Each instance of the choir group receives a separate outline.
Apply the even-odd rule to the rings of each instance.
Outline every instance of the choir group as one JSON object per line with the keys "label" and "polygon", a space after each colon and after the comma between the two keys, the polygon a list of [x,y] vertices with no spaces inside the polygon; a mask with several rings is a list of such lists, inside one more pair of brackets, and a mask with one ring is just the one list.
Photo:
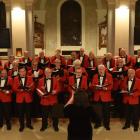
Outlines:
{"label": "choir group", "polygon": [[[12,103],[15,102],[16,109],[18,112],[19,126],[20,124],[19,131],[21,132],[24,130],[25,126],[30,129],[33,129],[32,122],[32,112],[34,108],[33,103],[36,97],[39,99],[40,111],[41,112],[42,124],[40,131],[44,131],[48,126],[48,118],[51,113],[52,125],[55,131],[59,131],[58,122],[59,124],[59,116],[56,108],[57,104],[65,104],[71,97],[73,91],[77,92],[78,88],[87,92],[92,107],[95,114],[93,119],[95,123],[94,128],[99,128],[102,124],[106,130],[110,130],[110,115],[111,105],[114,108],[116,117],[125,117],[125,123],[122,129],[126,129],[133,125],[134,131],[138,131],[139,123],[139,107],[140,85],[140,50],[138,50],[137,56],[131,56],[126,53],[125,49],[122,48],[119,53],[119,56],[114,56],[110,53],[105,54],[103,58],[96,58],[92,51],[86,56],[84,49],[80,48],[79,53],[73,51],[70,58],[66,58],[61,55],[61,50],[57,49],[54,56],[50,57],[45,56],[44,52],[42,51],[38,54],[40,55],[33,58],[29,57],[29,52],[27,51],[24,52],[24,56],[18,60],[13,56],[10,56],[7,62],[3,64],[0,61],[0,127],[3,127],[4,121],[7,127],[7,130],[11,130],[12,111]],[[14,94],[15,100],[13,97]]]}

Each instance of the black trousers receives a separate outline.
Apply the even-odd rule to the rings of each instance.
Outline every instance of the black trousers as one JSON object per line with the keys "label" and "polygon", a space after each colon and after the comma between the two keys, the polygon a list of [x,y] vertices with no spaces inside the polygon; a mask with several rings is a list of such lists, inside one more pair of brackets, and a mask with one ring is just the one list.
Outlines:
{"label": "black trousers", "polygon": [[0,126],[3,126],[4,118],[6,122],[7,127],[8,126],[11,126],[11,103],[10,102],[4,103],[0,102]]}
{"label": "black trousers", "polygon": [[132,124],[134,125],[134,128],[138,128],[139,126],[139,105],[132,105],[126,104],[124,105],[125,113],[125,126],[128,126],[129,127],[131,123],[132,120]]}
{"label": "black trousers", "polygon": [[109,127],[110,123],[110,102],[94,102],[94,103],[93,107],[95,112],[96,112],[95,124],[101,124],[102,121],[104,123],[102,124],[106,127]]}
{"label": "black trousers", "polygon": [[113,101],[114,107],[113,106],[114,113],[114,117],[116,117],[123,118],[124,116],[124,110],[122,100],[122,93],[121,95],[120,90],[116,91],[112,91],[112,95],[114,102]]}
{"label": "black trousers", "polygon": [[54,116],[52,116],[53,106],[42,106],[44,105],[41,106],[42,110],[42,128],[47,128],[48,124],[48,119],[49,113],[52,117],[53,125],[54,128],[58,127],[58,118]]}
{"label": "black trousers", "polygon": [[24,127],[25,116],[24,118],[25,114],[26,116],[26,126],[30,126],[31,124],[31,116],[32,104],[30,103],[17,103],[18,114],[19,118],[20,127]]}

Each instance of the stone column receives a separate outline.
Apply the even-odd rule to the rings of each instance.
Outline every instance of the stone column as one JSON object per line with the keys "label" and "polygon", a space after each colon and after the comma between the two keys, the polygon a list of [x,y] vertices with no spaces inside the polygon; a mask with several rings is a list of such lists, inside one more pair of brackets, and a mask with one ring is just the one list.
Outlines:
{"label": "stone column", "polygon": [[8,56],[13,54],[13,50],[12,39],[12,32],[11,19],[11,1],[10,0],[8,1],[3,1],[5,2],[6,12],[6,27],[9,28],[10,32],[11,42],[11,48],[10,48],[6,51],[8,51]]}
{"label": "stone column", "polygon": [[129,5],[130,13],[130,19],[129,23],[130,21],[129,26],[129,53],[130,55],[134,55],[134,33],[135,19],[135,5],[137,0],[130,0],[130,7]]}
{"label": "stone column", "polygon": [[26,20],[26,38],[27,52],[28,50],[30,54],[33,58],[34,54],[34,50],[33,39],[33,0],[26,0],[25,3],[26,1],[25,6]]}
{"label": "stone column", "polygon": [[108,41],[107,48],[107,52],[111,52],[114,56],[115,50],[114,51],[115,43],[115,1],[113,0],[108,0],[108,12],[107,17],[108,15],[107,22],[108,26],[107,24],[108,28]]}

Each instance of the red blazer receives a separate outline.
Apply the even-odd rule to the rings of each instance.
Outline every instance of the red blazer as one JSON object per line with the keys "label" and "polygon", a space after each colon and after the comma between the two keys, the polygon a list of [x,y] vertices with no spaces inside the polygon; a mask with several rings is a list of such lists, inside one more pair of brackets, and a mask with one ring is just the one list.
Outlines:
{"label": "red blazer", "polygon": [[[44,63],[47,63],[48,64],[47,67],[50,67],[50,58],[45,56],[44,59]],[[40,57],[36,57],[36,60],[39,62],[37,63],[41,63],[41,58]]]}
{"label": "red blazer", "polygon": [[0,66],[2,66],[2,61],[0,59]]}
{"label": "red blazer", "polygon": [[[24,64],[25,58],[23,57],[19,59],[19,62],[23,62]],[[31,63],[32,63],[32,58],[28,57],[28,62]],[[27,70],[30,70],[31,68],[31,66],[27,66]]]}
{"label": "red blazer", "polygon": [[[115,66],[115,61],[116,60],[112,59],[110,61],[110,68],[116,67]],[[105,57],[103,60],[103,64],[107,67],[107,61]]]}
{"label": "red blazer", "polygon": [[[126,62],[125,66],[130,67],[131,67],[131,61],[132,59],[130,55],[126,55],[125,59],[126,61]],[[124,57],[119,56],[122,58]]]}
{"label": "red blazer", "polygon": [[[37,69],[37,72],[39,72],[39,77],[45,76],[44,75],[44,71],[41,69]],[[34,71],[35,70],[31,69],[27,72],[28,75],[34,77]]]}
{"label": "red blazer", "polygon": [[[119,90],[123,79],[124,79],[125,75],[124,75],[122,76],[120,77],[122,78],[118,78],[113,76],[113,91],[115,91]],[[118,68],[116,67],[114,67],[112,71],[112,73],[113,75],[113,72],[118,71]],[[123,71],[127,71],[128,69],[128,68],[124,66],[123,69]]]}
{"label": "red blazer", "polygon": [[[62,65],[66,66],[66,61],[64,57],[62,56],[60,56],[61,64]],[[55,64],[54,63],[56,59],[56,56],[52,56],[51,59],[51,64]]]}
{"label": "red blazer", "polygon": [[25,103],[31,103],[33,99],[32,96],[34,89],[34,85],[33,78],[30,76],[26,76],[25,84],[23,85],[30,87],[30,90],[29,91],[25,90],[22,91],[20,88],[20,86],[22,86],[20,79],[20,77],[18,76],[14,78],[13,89],[16,94],[16,102],[19,103],[23,103],[25,100]]}
{"label": "red blazer", "polygon": [[[97,67],[97,63],[96,59],[93,59],[93,67],[96,68]],[[88,67],[92,67],[90,63],[90,61],[92,60],[88,59],[88,65],[89,63]]]}
{"label": "red blazer", "polygon": [[[97,102],[101,100],[103,102],[108,102],[112,101],[111,95],[111,91],[113,87],[113,81],[112,76],[108,73],[106,73],[106,74],[103,81],[103,85],[106,84],[104,85],[108,84],[107,89],[108,90],[95,90],[93,96],[93,101],[96,101]],[[94,87],[97,85],[99,85],[99,83],[98,74],[97,74],[93,77],[92,84],[91,86]]]}
{"label": "red blazer", "polygon": [[73,65],[73,61],[70,57],[67,61],[67,65]]}
{"label": "red blazer", "polygon": [[10,64],[9,60],[8,62],[5,62],[4,67],[4,69],[9,70]]}
{"label": "red blazer", "polygon": [[[40,104],[44,106],[46,106],[53,105],[57,103],[57,95],[59,91],[59,87],[57,79],[53,77],[52,79],[51,77],[51,87],[50,94],[46,96],[42,96],[38,93],[41,98]],[[45,93],[46,92],[44,88],[45,88],[45,78],[42,78],[39,80],[38,89]],[[52,95],[51,92],[54,91],[57,93],[54,95]]]}
{"label": "red blazer", "polygon": [[136,69],[140,68],[140,62],[137,62],[138,57],[136,56],[137,57],[133,57],[131,60],[131,67],[135,69]]}
{"label": "red blazer", "polygon": [[[85,68],[89,67],[89,59],[88,55],[84,54],[83,59],[82,63],[81,61],[81,66]],[[80,60],[80,56],[79,54],[79,58]]]}
{"label": "red blazer", "polygon": [[[131,90],[134,91],[132,95],[129,95],[125,93],[123,93],[123,102],[124,104],[128,104],[132,105],[139,104],[140,89],[140,80],[136,78],[134,78],[132,85]],[[123,82],[122,85],[121,89],[126,91],[128,87],[128,78],[126,77]]]}
{"label": "red blazer", "polygon": [[[68,79],[68,90],[70,93],[71,95],[72,93],[72,88],[70,87],[75,87],[76,85],[76,77],[74,76],[70,76]],[[80,79],[79,88],[86,90],[87,88],[87,76],[82,76]]]}
{"label": "red blazer", "polygon": [[[75,72],[75,68],[74,67],[70,67],[68,70],[69,73],[71,73]],[[88,77],[88,73],[87,73],[85,68],[83,66],[82,69],[82,73]]]}
{"label": "red blazer", "polygon": [[12,69],[8,71],[8,76],[12,77],[16,77],[12,74],[14,74],[14,70]]}
{"label": "red blazer", "polygon": [[[6,86],[9,86],[10,88],[6,90],[10,92],[7,94],[5,93],[7,92],[1,91],[0,92],[0,102],[7,103],[7,102],[11,102],[12,100],[12,95],[11,97],[12,93],[12,88],[13,82],[12,78],[8,77],[6,80],[4,88],[5,87],[6,89]],[[1,81],[1,80],[0,79],[0,81]]]}

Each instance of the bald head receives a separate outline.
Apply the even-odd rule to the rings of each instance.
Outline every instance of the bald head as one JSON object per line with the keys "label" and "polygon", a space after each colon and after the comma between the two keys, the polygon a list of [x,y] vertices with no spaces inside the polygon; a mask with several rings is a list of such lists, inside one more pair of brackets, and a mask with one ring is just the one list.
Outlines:
{"label": "bald head", "polygon": [[135,70],[133,69],[128,69],[128,77],[129,79],[133,79],[135,76]]}
{"label": "bald head", "polygon": [[106,53],[105,56],[106,60],[111,60],[112,58],[112,53]]}
{"label": "bald head", "polygon": [[98,71],[99,75],[104,76],[105,72],[105,66],[103,64],[99,64],[101,65],[98,65]]}
{"label": "bald head", "polygon": [[45,70],[45,74],[46,78],[51,78],[52,70],[50,68],[46,68]]}
{"label": "bald head", "polygon": [[84,50],[85,52],[84,48],[80,48],[80,56],[83,56],[84,54]]}

